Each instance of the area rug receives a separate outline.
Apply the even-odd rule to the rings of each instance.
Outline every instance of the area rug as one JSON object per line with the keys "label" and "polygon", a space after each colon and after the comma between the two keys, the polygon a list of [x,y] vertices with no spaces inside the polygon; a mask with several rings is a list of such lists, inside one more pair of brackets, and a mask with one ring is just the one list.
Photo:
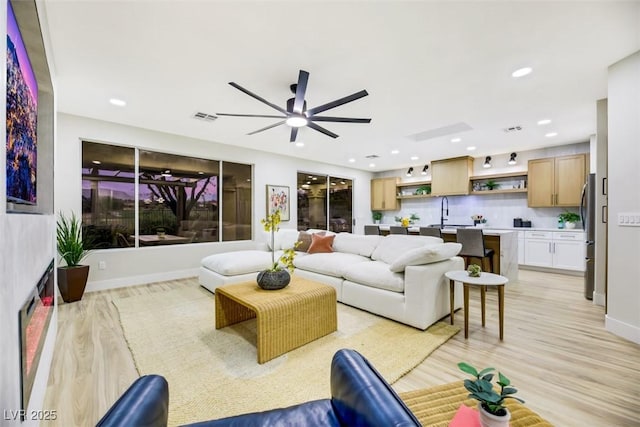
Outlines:
{"label": "area rug", "polygon": [[421,331],[342,304],[338,304],[338,331],[274,359],[260,366],[257,362],[255,319],[221,329],[215,330],[214,296],[200,287],[184,286],[183,288],[112,300],[118,310],[125,337],[140,375],[157,374],[164,376],[170,385],[169,425],[176,425],[287,406],[311,400],[330,397],[330,365],[333,354],[340,348],[355,348],[370,361],[389,383],[393,383],[420,363],[433,351],[459,331],[458,327],[441,322],[432,326],[426,331]]}

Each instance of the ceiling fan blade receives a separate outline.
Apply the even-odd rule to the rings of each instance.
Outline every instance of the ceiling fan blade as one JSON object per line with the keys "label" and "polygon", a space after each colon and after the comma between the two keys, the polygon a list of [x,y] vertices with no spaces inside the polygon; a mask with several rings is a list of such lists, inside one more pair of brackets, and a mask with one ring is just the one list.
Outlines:
{"label": "ceiling fan blade", "polygon": [[310,121],[307,125],[308,127],[313,129],[324,134],[333,138],[338,138],[336,137],[340,136]]}
{"label": "ceiling fan blade", "polygon": [[285,118],[287,117],[272,115],[265,115],[245,114],[225,113],[216,113],[216,115],[221,116],[245,117],[249,117],[270,118]]}
{"label": "ceiling fan blade", "polygon": [[230,85],[248,95],[264,103],[277,110],[286,115],[287,115],[287,111],[281,107],[278,106],[272,103],[246,89],[239,85],[233,82],[229,82]]}
{"label": "ceiling fan blade", "polygon": [[260,132],[276,127],[285,123],[286,121],[282,120],[284,121],[281,121],[271,125],[265,127],[249,133],[246,135],[253,135]]}
{"label": "ceiling fan blade", "polygon": [[316,114],[339,106],[356,100],[368,95],[367,90],[363,90],[348,96],[339,99],[320,106],[309,109],[306,113],[307,117],[310,117]]}
{"label": "ceiling fan blade", "polygon": [[294,127],[291,128],[290,142],[295,142],[297,136],[298,130],[300,128]]}
{"label": "ceiling fan blade", "polygon": [[312,121],[331,122],[335,122],[354,123],[368,123],[372,122],[370,118],[348,118],[338,117],[318,116],[313,116],[308,119]]}
{"label": "ceiling fan blade", "polygon": [[309,75],[309,73],[303,70],[300,70],[296,89],[295,100],[293,108],[293,112],[299,114],[303,113],[304,103],[304,99],[306,91]]}

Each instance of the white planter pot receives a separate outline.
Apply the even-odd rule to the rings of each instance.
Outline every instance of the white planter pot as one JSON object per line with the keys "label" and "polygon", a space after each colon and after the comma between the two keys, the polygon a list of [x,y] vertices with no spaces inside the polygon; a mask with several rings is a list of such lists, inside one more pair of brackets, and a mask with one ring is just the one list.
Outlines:
{"label": "white planter pot", "polygon": [[575,229],[576,225],[576,223],[574,222],[566,222],[565,224],[565,228],[568,229]]}
{"label": "white planter pot", "polygon": [[482,427],[509,427],[509,423],[511,416],[510,412],[507,409],[507,414],[503,416],[498,416],[491,414],[484,409],[480,403],[478,403],[478,409],[480,416],[480,423]]}

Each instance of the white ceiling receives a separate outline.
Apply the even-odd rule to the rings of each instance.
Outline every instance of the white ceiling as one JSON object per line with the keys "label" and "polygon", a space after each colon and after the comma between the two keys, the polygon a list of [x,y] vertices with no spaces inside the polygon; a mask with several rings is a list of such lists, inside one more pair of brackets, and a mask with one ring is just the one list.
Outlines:
{"label": "white ceiling", "polygon": [[[44,2],[44,29],[50,39],[58,106],[62,112],[329,163],[376,171],[423,165],[432,160],[470,154],[475,157],[585,141],[595,132],[595,101],[607,96],[607,66],[640,49],[640,2],[550,2],[290,1],[145,1],[53,0]],[[282,107],[290,96],[289,85],[297,80],[299,68],[310,72],[306,101],[311,108],[366,88],[369,96],[329,111],[325,115],[372,118],[371,124],[320,123],[341,136],[335,140],[305,127],[297,136],[306,145],[300,148],[289,142],[289,128],[283,125],[249,137],[247,133],[279,121],[275,119],[222,117],[210,123],[193,119],[194,112],[274,114],[278,112],[226,84],[231,80]],[[467,123],[472,130],[418,142],[409,136],[458,123]],[[517,80],[510,72],[524,66],[533,67],[533,73]],[[111,97],[126,100],[127,107],[115,107],[108,102]],[[523,131],[506,134],[502,128],[520,125]],[[372,169],[365,156],[379,154]],[[538,119],[552,119],[551,125],[537,126]],[[551,139],[543,135],[553,131],[559,134]],[[465,149],[470,145],[478,147],[473,153]],[[458,135],[462,142],[449,141]]]}

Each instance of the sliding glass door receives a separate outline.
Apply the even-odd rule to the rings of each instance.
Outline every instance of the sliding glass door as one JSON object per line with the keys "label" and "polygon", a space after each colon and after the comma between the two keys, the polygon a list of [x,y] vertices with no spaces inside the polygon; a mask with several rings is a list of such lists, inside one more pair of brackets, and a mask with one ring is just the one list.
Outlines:
{"label": "sliding glass door", "polygon": [[306,230],[310,228],[329,230],[336,232],[352,232],[352,180],[343,178],[304,172],[298,172],[297,179],[298,230]]}

